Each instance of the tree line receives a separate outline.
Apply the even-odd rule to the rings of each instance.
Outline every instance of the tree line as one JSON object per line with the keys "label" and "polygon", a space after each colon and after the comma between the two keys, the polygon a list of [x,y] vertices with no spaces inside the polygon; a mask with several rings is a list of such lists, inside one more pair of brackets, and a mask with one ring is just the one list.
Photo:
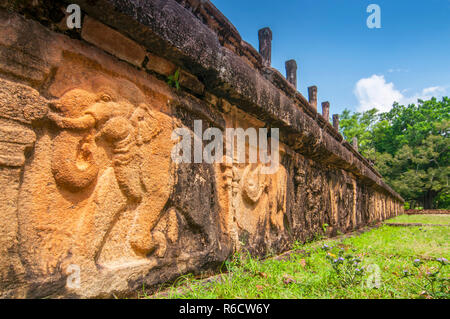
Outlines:
{"label": "tree line", "polygon": [[340,132],[350,144],[355,136],[357,138],[360,153],[367,158],[384,178],[387,183],[405,199],[405,208],[419,208],[430,209],[435,208],[450,209],[449,183],[450,167],[449,162],[450,134],[450,99],[446,96],[440,101],[435,98],[425,101],[418,99],[418,103],[406,106],[395,103],[389,112],[379,112],[376,108],[363,112],[351,112],[346,108],[340,116]]}

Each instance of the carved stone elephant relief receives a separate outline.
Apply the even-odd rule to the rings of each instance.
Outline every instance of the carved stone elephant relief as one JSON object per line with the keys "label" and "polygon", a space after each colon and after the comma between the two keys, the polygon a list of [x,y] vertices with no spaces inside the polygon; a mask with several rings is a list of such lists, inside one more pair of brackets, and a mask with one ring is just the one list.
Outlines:
{"label": "carved stone elephant relief", "polygon": [[93,272],[104,267],[113,267],[133,263],[147,263],[149,256],[164,257],[167,244],[177,240],[176,212],[171,211],[166,205],[172,191],[175,179],[170,155],[173,143],[170,138],[172,131],[172,122],[171,116],[152,110],[145,96],[137,86],[126,80],[103,78],[93,79],[83,87],[69,90],[50,104],[49,127],[42,130],[35,151],[35,158],[24,178],[22,214],[21,232],[32,233],[21,247],[35,273],[57,273],[71,264],[77,264]]}

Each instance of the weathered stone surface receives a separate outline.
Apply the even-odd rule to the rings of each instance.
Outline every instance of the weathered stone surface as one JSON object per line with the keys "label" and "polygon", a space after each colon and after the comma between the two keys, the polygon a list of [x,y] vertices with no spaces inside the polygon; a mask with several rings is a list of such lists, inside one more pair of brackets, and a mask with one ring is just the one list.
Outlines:
{"label": "weathered stone surface", "polygon": [[290,84],[291,83],[296,89],[297,87],[297,65],[295,60],[289,60],[285,62],[286,74],[286,78]]}
{"label": "weathered stone surface", "polygon": [[327,124],[329,122],[329,118],[330,104],[329,102],[322,102],[322,117],[326,120]]}
{"label": "weathered stone surface", "polygon": [[333,114],[333,126],[336,131],[339,131],[339,115],[337,114]]}
{"label": "weathered stone surface", "polygon": [[357,151],[358,151],[358,141],[356,137],[353,137],[352,144],[353,148]]}
{"label": "weathered stone surface", "polygon": [[145,50],[139,45],[120,33],[89,17],[86,17],[83,22],[82,31],[81,35],[83,39],[114,55],[119,58],[140,67],[144,61],[146,54]]}
{"label": "weathered stone surface", "polygon": [[172,75],[174,74],[176,70],[176,66],[172,63],[171,62],[156,55],[149,53],[147,53],[147,58],[148,60],[145,66],[146,69],[157,73],[166,76]]}
{"label": "weathered stone surface", "polygon": [[[47,15],[46,10],[30,15],[37,20],[48,22],[47,27],[13,12],[0,11],[0,21],[14,21],[1,30],[0,47],[8,50],[0,67],[0,179],[5,190],[0,197],[0,297],[104,297],[125,295],[145,285],[151,287],[186,273],[217,269],[230,254],[244,248],[257,255],[286,250],[296,240],[307,240],[323,230],[322,224],[330,225],[327,235],[348,231],[402,213],[402,199],[386,185],[364,158],[332,128],[277,70],[262,67],[262,58],[242,40],[229,23],[209,1],[99,1],[93,7],[90,1],[76,1],[90,17],[84,20],[82,38],[90,43],[48,30],[61,22]],[[202,134],[207,128],[256,128],[271,127],[280,128],[279,169],[271,174],[263,174],[264,163],[238,163],[226,157],[223,163],[175,163],[170,155],[177,141],[172,134],[175,129],[183,128],[194,134],[196,120],[203,120]],[[180,68],[180,89],[170,88],[165,79]],[[246,143],[245,150],[260,151],[259,147]],[[80,283],[73,280],[79,269]],[[7,40],[6,31],[13,35],[13,40]]]}
{"label": "weathered stone surface", "polygon": [[[227,96],[247,111],[257,116],[264,114],[268,121],[275,122],[287,131],[294,130],[298,132],[305,132],[318,142],[323,151],[328,152],[329,159],[334,161],[335,151],[324,145],[325,141],[320,134],[316,122],[316,111],[300,93],[287,89],[291,85],[275,86],[277,83],[270,83],[261,76],[239,56],[235,54],[238,49],[231,51],[221,45],[217,38],[217,30],[212,25],[211,19],[202,20],[207,22],[206,26],[188,11],[181,7],[173,1],[161,1],[143,2],[138,4],[119,0],[98,0],[94,6],[87,1],[77,1],[86,11],[100,20],[120,30],[144,46],[151,47],[153,52],[160,54],[173,61],[184,65],[194,75],[201,76],[207,89],[219,96]],[[349,162],[352,155],[343,149],[339,149],[339,162]],[[327,129],[326,133],[338,142],[342,142],[342,136],[332,130]],[[316,156],[306,151],[311,148],[305,148],[296,150],[307,156]],[[385,187],[379,177],[374,182]],[[370,175],[377,174],[372,167]],[[185,5],[189,7],[190,1],[185,1]],[[214,16],[215,10],[209,12]],[[357,166],[349,166],[351,170]],[[208,13],[202,12],[201,17]],[[230,26],[228,21],[225,25]],[[195,41],[190,40],[195,37]]]}
{"label": "weathered stone surface", "polygon": [[195,93],[200,95],[203,94],[204,90],[204,85],[193,75],[187,72],[183,71],[180,72],[179,81],[180,85],[190,90]]}
{"label": "weathered stone surface", "polygon": [[310,105],[314,108],[315,111],[317,111],[317,86],[310,86],[312,87],[308,87],[308,91],[309,101]]}
{"label": "weathered stone surface", "polygon": [[259,52],[262,57],[263,61],[263,65],[266,67],[270,67],[271,65],[271,49],[272,35],[272,31],[267,27],[263,28],[258,31],[259,47]]}
{"label": "weathered stone surface", "polygon": [[20,22],[20,18],[5,11],[0,11],[0,73],[13,78],[30,83],[36,84],[44,82],[50,71],[49,60],[55,58],[54,53],[48,45],[49,38],[44,37],[49,33],[45,31],[39,33],[34,27],[38,24],[33,22],[23,26],[24,29],[19,30],[14,27]]}
{"label": "weathered stone surface", "polygon": [[21,173],[20,167],[11,167],[0,165],[0,180],[2,187],[2,191],[0,194],[1,211],[0,226],[0,295],[2,298],[23,297],[23,288],[26,284],[25,277],[25,271],[19,254],[19,250],[17,208],[17,203],[19,192]]}
{"label": "weathered stone surface", "polygon": [[[32,124],[32,122],[41,120],[45,117],[47,110],[47,103],[46,99],[42,98],[37,91],[29,87],[9,81],[0,79],[0,117],[2,118],[19,122],[23,124]],[[9,139],[17,139],[21,144],[25,144],[29,142],[30,138],[26,137],[22,135],[22,136],[9,137]],[[4,139],[9,134],[2,134]]]}

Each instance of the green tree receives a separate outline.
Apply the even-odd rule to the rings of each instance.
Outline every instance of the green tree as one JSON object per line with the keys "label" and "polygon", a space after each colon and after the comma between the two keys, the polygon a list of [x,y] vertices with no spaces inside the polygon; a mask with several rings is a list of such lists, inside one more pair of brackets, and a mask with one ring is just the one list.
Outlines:
{"label": "green tree", "polygon": [[419,202],[424,208],[441,207],[448,208],[450,200],[449,189],[449,182],[450,170],[449,166],[450,130],[450,100],[445,96],[440,102],[433,98],[427,101],[419,100],[417,105],[413,104],[405,106],[394,103],[393,107],[389,112],[381,113],[374,109],[361,113],[352,113],[345,109],[341,116],[341,132],[346,140],[351,141],[353,137],[358,137],[360,153],[375,163],[376,169],[382,174],[387,182],[408,201],[414,205]]}
{"label": "green tree", "polygon": [[352,142],[354,137],[356,137],[358,141],[358,148],[360,153],[370,160],[375,160],[375,150],[372,137],[372,132],[377,124],[379,117],[378,110],[374,108],[370,110],[362,113],[357,112],[353,114],[346,108],[340,116],[340,129],[341,133],[347,141]]}

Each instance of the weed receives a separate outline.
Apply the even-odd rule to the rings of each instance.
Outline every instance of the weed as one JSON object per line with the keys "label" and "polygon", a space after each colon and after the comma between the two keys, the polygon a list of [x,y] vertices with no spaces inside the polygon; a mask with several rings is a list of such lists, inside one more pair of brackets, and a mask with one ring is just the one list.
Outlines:
{"label": "weed", "polygon": [[167,84],[172,87],[174,87],[178,90],[180,88],[179,81],[180,69],[178,68],[173,75],[169,75],[167,78]]}
{"label": "weed", "polygon": [[346,253],[345,248],[333,248],[331,249],[324,245],[322,249],[329,251],[326,256],[327,259],[330,263],[334,272],[337,276],[340,284],[344,287],[352,285],[360,282],[364,272],[364,266],[361,265],[361,258],[351,253]]}
{"label": "weed", "polygon": [[[421,295],[430,297],[438,299],[448,299],[450,296],[450,278],[446,278],[442,276],[442,269],[448,265],[448,260],[445,258],[436,258],[435,260],[429,261],[423,261],[419,259],[414,260],[413,264],[417,270],[417,276],[425,278],[426,282],[423,288],[424,290]],[[433,263],[438,263],[437,267],[429,267]],[[412,276],[412,274],[406,273],[404,277]]]}

